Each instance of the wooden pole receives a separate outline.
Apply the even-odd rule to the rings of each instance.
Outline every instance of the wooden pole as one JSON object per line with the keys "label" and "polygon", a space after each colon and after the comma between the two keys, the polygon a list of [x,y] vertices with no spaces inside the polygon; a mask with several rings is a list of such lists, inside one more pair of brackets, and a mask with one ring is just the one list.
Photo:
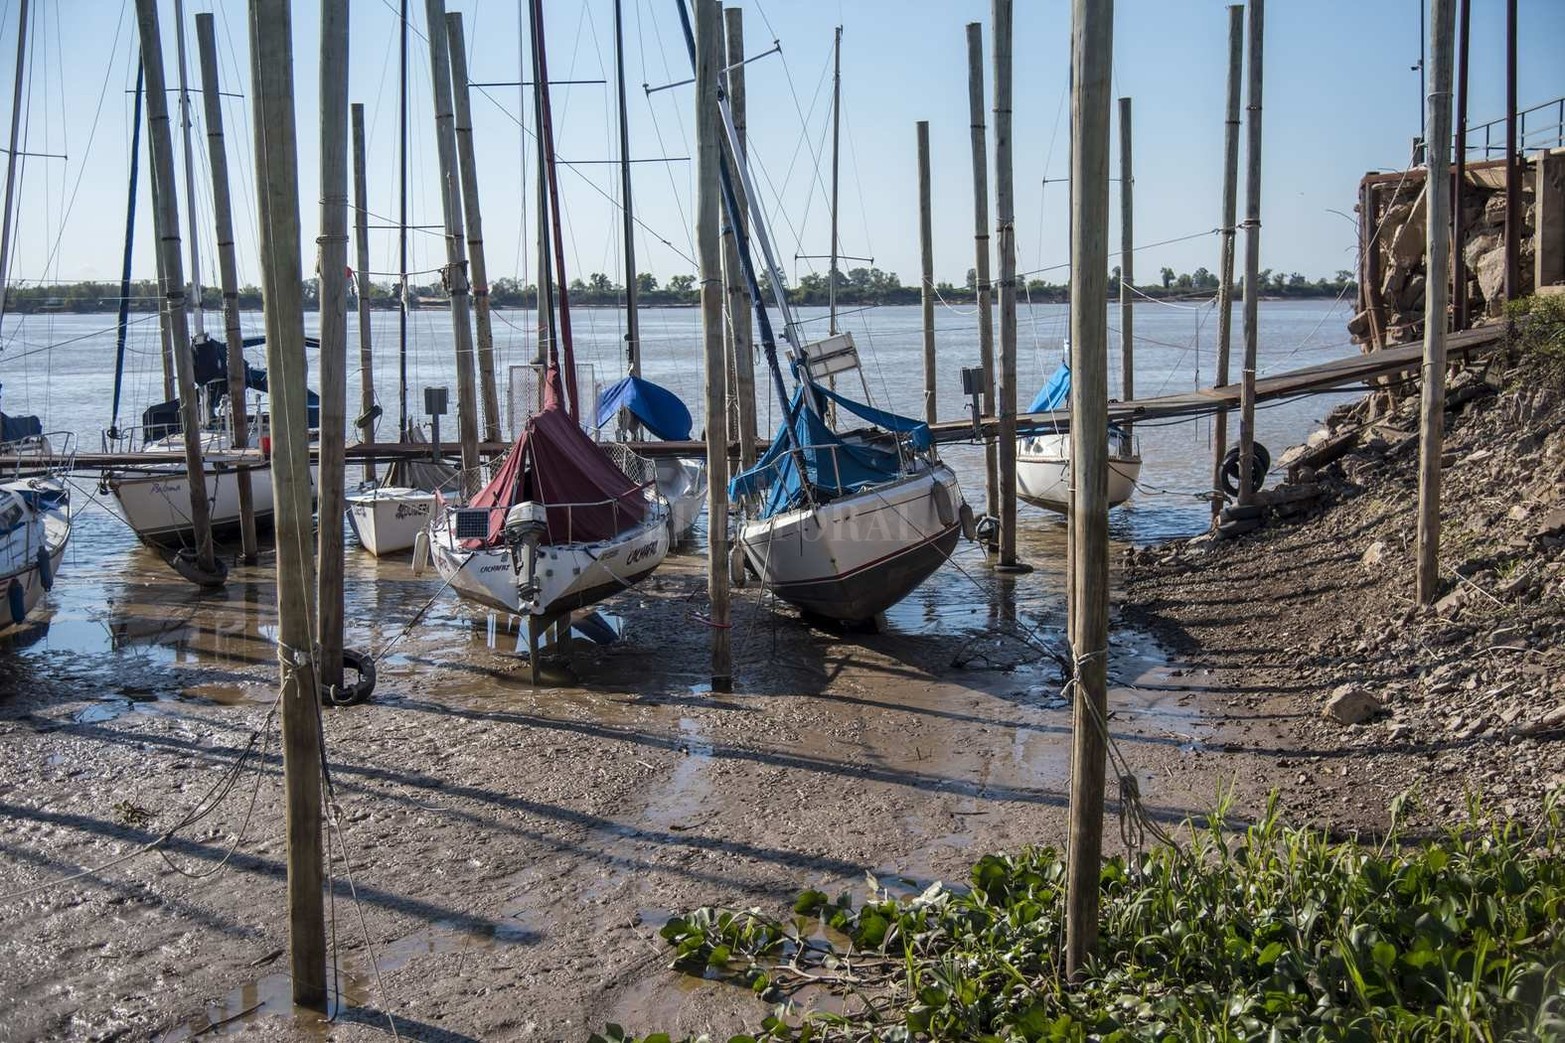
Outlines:
{"label": "wooden pole", "polygon": [[200,573],[221,582],[211,534],[210,510],[201,451],[201,411],[194,377],[184,284],[173,151],[156,0],[136,0],[145,76],[149,131],[149,149],[154,171],[154,213],[165,287],[163,319],[173,360],[179,399],[190,513],[195,545],[195,566]]}
{"label": "wooden pole", "polygon": [[923,346],[924,410],[926,423],[933,425],[937,422],[936,361],[934,320],[934,288],[929,127],[928,121],[917,121],[917,156],[919,203],[919,224],[921,255],[921,289]]}
{"label": "wooden pole", "polygon": [[1468,329],[1468,280],[1464,248],[1466,233],[1464,210],[1464,197],[1466,190],[1466,157],[1470,20],[1470,0],[1459,0],[1459,35],[1456,82],[1456,128],[1454,152],[1455,175],[1453,181],[1452,215],[1453,329],[1459,331]]}
{"label": "wooden pole", "polygon": [[696,73],[696,128],[698,152],[697,241],[702,282],[701,297],[706,385],[706,439],[708,474],[708,580],[712,643],[712,689],[718,693],[733,689],[729,629],[729,540],[728,536],[726,394],[723,316],[724,291],[719,244],[719,141],[721,136],[718,94],[723,39],[718,0],[697,0],[695,29],[698,59]]}
{"label": "wooden pole", "polygon": [[1000,489],[1000,546],[997,570],[1004,572],[1028,571],[1016,558],[1017,499],[1016,482],[1017,361],[1016,356],[1016,263],[1013,190],[1012,130],[1012,0],[993,0],[992,12],[995,40],[994,73],[996,198],[999,263],[999,345],[1000,361],[998,387],[998,481]]}
{"label": "wooden pole", "polygon": [[1252,472],[1254,453],[1254,386],[1257,352],[1258,324],[1261,172],[1264,0],[1250,0],[1248,12],[1248,87],[1247,110],[1244,330],[1244,353],[1241,395],[1239,504],[1250,505],[1255,493]]}
{"label": "wooden pole", "polygon": [[[1229,48],[1224,147],[1224,172],[1218,294],[1218,342],[1214,386],[1224,386],[1229,382],[1231,349],[1233,288],[1236,244],[1237,190],[1244,38],[1244,5],[1236,4],[1228,7],[1229,23]],[[1222,478],[1223,463],[1227,452],[1228,410],[1224,408],[1215,412],[1213,434],[1213,464],[1210,509],[1214,524],[1223,507],[1225,495]]]}
{"label": "wooden pole", "polygon": [[626,306],[626,358],[628,375],[640,378],[641,368],[638,297],[639,291],[635,251],[633,193],[628,124],[628,95],[626,79],[622,0],[613,1],[616,78],[622,230],[624,254]]}
{"label": "wooden pole", "polygon": [[[758,430],[751,299],[736,250],[731,257],[725,251],[725,264],[729,266],[727,302],[731,335],[730,348],[730,366],[735,378],[731,388],[732,396],[736,401],[737,433],[740,468],[747,468],[755,464]],[[739,143],[740,155],[730,167],[737,171],[746,148],[746,103],[744,55],[743,10],[737,7],[728,7],[723,10],[729,68],[726,75],[729,107]],[[737,202],[739,229],[747,234],[748,224],[747,203],[742,179],[735,177],[732,187]]]}
{"label": "wooden pole", "polygon": [[471,495],[481,486],[474,351],[461,195],[458,186],[451,71],[447,34],[437,29],[445,23],[444,0],[426,0],[426,25],[433,28],[428,37],[432,74],[439,172],[446,245],[445,281],[449,292],[457,375],[459,435],[463,468],[462,485],[464,495]]}
{"label": "wooden pole", "polygon": [[[240,320],[239,293],[228,169],[213,17],[211,13],[199,13],[195,17],[212,188],[227,359],[230,418],[234,446],[249,446],[249,428],[246,400],[246,366]],[[258,562],[258,551],[251,472],[241,468],[235,475],[240,518],[242,560],[249,566]]]}
{"label": "wooden pole", "polygon": [[830,210],[830,246],[828,298],[829,314],[828,330],[832,336],[838,332],[837,319],[837,294],[839,279],[840,238],[839,233],[840,139],[841,89],[840,64],[842,25],[837,25],[834,34],[832,128],[832,154]]}
{"label": "wooden pole", "polygon": [[294,115],[292,35],[289,0],[250,0],[249,9],[260,253],[273,440],[272,466],[277,554],[278,644],[286,805],[287,881],[293,999],[300,1005],[324,1011],[327,999],[321,839],[321,742],[317,681],[311,649],[313,635],[309,617],[314,598],[315,573],[311,552],[311,499],[306,397],[307,367],[302,318],[297,142]]}
{"label": "wooden pole", "polygon": [[320,425],[317,556],[319,573],[317,630],[319,686],[326,693],[341,692],[343,681],[344,609],[344,543],[347,333],[348,169],[348,0],[321,0],[319,73],[320,133],[319,339]]}
{"label": "wooden pole", "polygon": [[18,147],[25,77],[28,65],[27,57],[28,20],[30,8],[29,0],[21,0],[18,11],[18,31],[12,109],[4,193],[3,217],[0,221],[0,314],[4,313],[10,266],[13,219],[13,208],[19,153]]}
{"label": "wooden pole", "polygon": [[1448,235],[1451,186],[1447,172],[1451,147],[1451,103],[1454,21],[1453,0],[1431,0],[1430,28],[1431,79],[1427,101],[1426,264],[1423,377],[1421,403],[1420,454],[1417,541],[1417,599],[1423,605],[1433,604],[1439,589],[1440,492],[1445,398],[1447,281],[1441,275],[1447,271],[1451,246]]}
{"label": "wooden pole", "polygon": [[1506,0],[1506,105],[1505,128],[1506,156],[1504,195],[1505,206],[1504,241],[1504,292],[1507,302],[1520,296],[1519,254],[1523,220],[1521,201],[1521,174],[1517,144],[1517,0]]}
{"label": "wooden pole", "polygon": [[[988,417],[996,414],[992,291],[990,276],[989,197],[985,108],[984,99],[982,26],[978,21],[967,25],[970,134],[973,179],[975,262],[980,358],[983,373],[982,412]],[[993,441],[985,441],[986,515],[993,518],[999,515],[998,461],[997,444]]]}
{"label": "wooden pole", "polygon": [[1108,170],[1113,11],[1111,0],[1073,0],[1071,215],[1071,450],[1073,590],[1070,611],[1075,678],[1067,888],[1066,973],[1073,978],[1080,976],[1097,948],[1107,737],[1108,580],[1107,421],[1107,278]]}
{"label": "wooden pole", "polygon": [[485,254],[473,139],[468,70],[462,16],[456,12],[446,14],[455,122],[454,130],[460,169],[460,183],[472,277],[471,291],[476,323],[478,380],[483,406],[483,438],[490,442],[501,442],[501,427],[491,317],[491,306]]}
{"label": "wooden pole", "polygon": [[[1119,113],[1121,244],[1121,275],[1119,289],[1122,379],[1121,400],[1134,401],[1134,319],[1132,290],[1134,283],[1132,141],[1132,105],[1130,97],[1122,97],[1117,100]],[[1127,421],[1123,425],[1128,432],[1132,425]]]}
{"label": "wooden pole", "polygon": [[[359,361],[361,377],[360,416],[367,425],[360,430],[359,437],[364,441],[374,442],[374,429],[372,417],[376,403],[373,368],[372,331],[370,300],[371,285],[368,231],[368,206],[364,109],[361,102],[351,105],[356,253],[357,269],[357,302],[359,337]],[[364,481],[376,481],[376,465],[373,456],[364,460]]]}
{"label": "wooden pole", "polygon": [[204,292],[201,275],[195,179],[194,155],[187,74],[184,9],[182,0],[174,0],[174,6],[178,85],[184,174],[189,204],[187,212],[190,261],[190,281],[189,302],[193,310],[194,337],[205,337],[204,308]]}

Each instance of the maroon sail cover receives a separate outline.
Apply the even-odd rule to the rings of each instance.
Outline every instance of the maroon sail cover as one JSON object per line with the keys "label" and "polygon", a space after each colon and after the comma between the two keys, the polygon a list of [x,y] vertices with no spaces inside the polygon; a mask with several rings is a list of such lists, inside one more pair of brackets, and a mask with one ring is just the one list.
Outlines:
{"label": "maroon sail cover", "polygon": [[529,418],[498,474],[468,504],[473,508],[492,507],[487,545],[500,542],[506,510],[518,503],[530,501],[546,505],[548,529],[545,545],[604,541],[643,522],[647,507],[642,486],[624,474],[564,410],[559,371],[552,365],[546,373],[543,408]]}

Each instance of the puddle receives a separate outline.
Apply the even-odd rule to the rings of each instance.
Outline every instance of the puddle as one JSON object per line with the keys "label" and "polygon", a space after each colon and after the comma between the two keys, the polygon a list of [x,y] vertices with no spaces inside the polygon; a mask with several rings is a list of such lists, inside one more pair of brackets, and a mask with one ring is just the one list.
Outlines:
{"label": "puddle", "polygon": [[[475,930],[458,926],[455,921],[444,920],[377,948],[373,966],[364,961],[361,952],[343,956],[335,969],[328,965],[327,980],[331,1000],[327,1017],[293,1007],[290,977],[286,972],[269,974],[230,991],[222,1001],[208,1005],[202,1015],[194,1017],[160,1037],[160,1043],[174,1043],[199,1037],[248,1034],[257,1018],[279,1015],[293,1017],[293,1028],[308,1039],[331,1039],[336,1017],[349,1007],[382,1007],[375,991],[376,971],[383,976],[405,968],[418,959],[432,955],[491,950],[501,946],[534,942],[537,936],[516,920],[500,920]],[[286,953],[276,957],[277,962],[286,962]]]}
{"label": "puddle", "polygon": [[683,716],[678,722],[680,747],[683,752],[669,779],[648,803],[644,818],[652,825],[678,830],[692,828],[700,823],[691,819],[700,811],[704,801],[711,793],[709,770],[713,753],[713,743],[703,733],[700,721]]}

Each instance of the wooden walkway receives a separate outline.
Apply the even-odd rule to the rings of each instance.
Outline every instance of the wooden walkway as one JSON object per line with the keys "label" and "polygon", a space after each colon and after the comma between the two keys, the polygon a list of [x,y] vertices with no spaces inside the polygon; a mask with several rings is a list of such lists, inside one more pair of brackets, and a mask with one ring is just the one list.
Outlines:
{"label": "wooden walkway", "polygon": [[[1411,343],[1256,379],[1256,403],[1349,389],[1373,381],[1418,375],[1422,365],[1423,344]],[[1130,421],[1187,418],[1240,407],[1240,385],[1234,384],[1127,402],[1111,402],[1108,408],[1110,421]],[[1504,340],[1505,328],[1499,324],[1448,335],[1447,350],[1450,362],[1462,362],[1488,351]],[[1039,428],[1069,427],[1070,415],[1068,409],[1049,413],[1018,414],[1017,426],[1020,433]],[[970,420],[941,422],[932,429],[937,442],[973,441],[973,424]],[[984,438],[994,438],[998,420],[985,417],[981,423]]]}
{"label": "wooden walkway", "polygon": [[[1353,388],[1374,381],[1418,375],[1422,362],[1423,344],[1412,343],[1256,379],[1257,403]],[[1233,384],[1141,400],[1109,403],[1110,421],[1131,421],[1187,418],[1239,407],[1240,385]],[[184,464],[183,452],[77,453],[74,458],[0,455],[0,474],[29,473],[71,465],[75,471],[158,469]],[[427,444],[382,443],[352,443],[345,448],[348,463],[428,458],[432,448]],[[1467,361],[1504,341],[1505,328],[1497,324],[1450,335],[1446,342],[1451,362]],[[623,443],[632,450],[648,457],[705,456],[704,441]],[[1017,421],[1018,432],[1069,426],[1069,410],[1048,413],[1020,414]],[[263,467],[267,461],[259,450],[229,451],[208,460],[216,468]],[[973,441],[973,423],[968,420],[939,422],[932,429],[935,441],[947,443]],[[481,443],[480,454],[490,458],[509,450],[511,443]],[[983,438],[995,438],[998,422],[992,416],[981,420]],[[457,450],[455,442],[443,442],[441,448],[449,456]]]}

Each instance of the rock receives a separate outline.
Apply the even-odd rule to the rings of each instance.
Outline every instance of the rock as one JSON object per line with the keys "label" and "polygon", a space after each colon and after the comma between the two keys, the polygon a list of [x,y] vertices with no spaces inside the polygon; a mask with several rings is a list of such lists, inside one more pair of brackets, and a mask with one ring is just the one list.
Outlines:
{"label": "rock", "polygon": [[1505,254],[1503,245],[1482,255],[1472,267],[1477,278],[1482,296],[1489,305],[1488,314],[1498,314],[1498,302],[1503,296],[1505,273]]}
{"label": "rock", "polygon": [[1386,545],[1384,541],[1377,540],[1366,549],[1361,558],[1361,564],[1367,567],[1372,567],[1380,565],[1384,559],[1386,549]]}
{"label": "rock", "polygon": [[1344,684],[1333,690],[1322,711],[1323,716],[1344,725],[1354,725],[1364,723],[1384,711],[1384,705],[1371,694],[1356,685]]}
{"label": "rock", "polygon": [[1534,529],[1532,534],[1534,539],[1541,539],[1565,534],[1565,508],[1557,508],[1552,510],[1542,518],[1538,526]]}
{"label": "rock", "polygon": [[1465,587],[1459,586],[1437,600],[1434,607],[1437,614],[1448,618],[1453,616],[1468,602],[1468,593]]}

